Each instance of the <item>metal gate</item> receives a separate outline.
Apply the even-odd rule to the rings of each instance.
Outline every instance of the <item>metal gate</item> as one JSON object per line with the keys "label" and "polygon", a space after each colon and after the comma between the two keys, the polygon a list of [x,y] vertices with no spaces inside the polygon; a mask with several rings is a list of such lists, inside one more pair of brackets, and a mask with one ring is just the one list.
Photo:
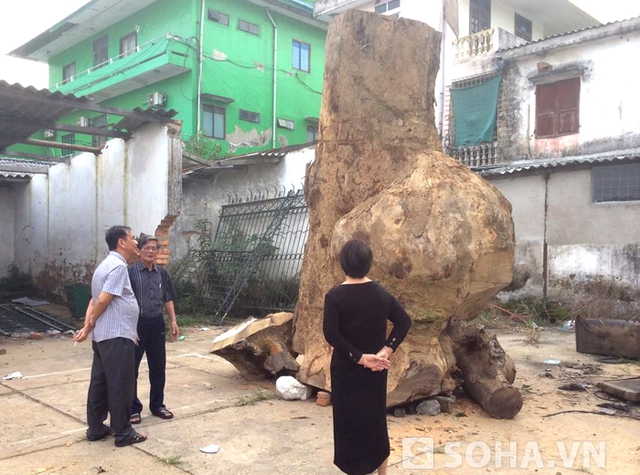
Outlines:
{"label": "metal gate", "polygon": [[191,251],[176,271],[174,278],[179,289],[178,302],[186,298],[192,311],[213,316],[214,324],[227,318],[242,319],[251,316],[258,318],[277,311],[292,311],[296,304],[299,286],[299,277],[308,229],[308,210],[302,190],[292,190],[274,198],[259,195],[248,201],[227,204],[222,207],[214,241],[206,240],[206,235],[210,230],[201,224],[201,250]]}

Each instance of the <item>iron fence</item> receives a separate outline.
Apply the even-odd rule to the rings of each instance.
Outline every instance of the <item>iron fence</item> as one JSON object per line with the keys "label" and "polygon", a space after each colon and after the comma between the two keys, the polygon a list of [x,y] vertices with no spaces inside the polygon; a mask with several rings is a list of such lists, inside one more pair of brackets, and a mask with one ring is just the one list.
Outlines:
{"label": "iron fence", "polygon": [[259,318],[276,311],[292,311],[297,301],[300,271],[308,229],[308,209],[301,189],[280,193],[274,199],[258,194],[243,202],[230,202],[222,207],[214,240],[208,240],[207,235],[211,230],[205,225],[200,227],[202,250],[190,251],[173,276],[180,293],[178,303],[186,298],[191,311],[211,315],[215,324],[226,319],[243,319],[249,316]]}

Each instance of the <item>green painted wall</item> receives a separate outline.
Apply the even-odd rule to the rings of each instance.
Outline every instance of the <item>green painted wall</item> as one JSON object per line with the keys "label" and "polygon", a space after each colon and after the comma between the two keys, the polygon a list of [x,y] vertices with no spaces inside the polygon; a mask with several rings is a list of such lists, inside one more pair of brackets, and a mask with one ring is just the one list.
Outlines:
{"label": "green painted wall", "polygon": [[[307,117],[317,118],[320,109],[326,30],[269,10],[278,28],[276,83],[277,118],[294,121],[294,131],[277,126],[273,143],[274,28],[264,8],[243,0],[208,0],[205,7],[202,94],[227,97],[233,101],[225,105],[226,117],[226,140],[218,140],[227,156],[307,142]],[[150,6],[50,59],[50,89],[68,93],[100,97],[101,92],[117,89],[122,84],[135,89],[101,101],[101,105],[128,109],[145,108],[149,93],[160,91],[167,95],[166,109],[175,109],[180,113],[175,117],[183,122],[183,139],[187,140],[198,131],[197,89],[198,66],[197,55],[200,32],[201,0],[160,0]],[[109,58],[118,58],[120,39],[136,30],[139,53],[114,60],[111,64],[88,73],[93,66],[93,41],[108,34]],[[292,64],[292,43],[293,39],[311,45],[310,72],[295,70]],[[154,69],[173,65],[186,69],[175,76],[149,84]],[[75,60],[77,80],[67,84],[61,84],[63,67]],[[229,16],[229,26],[208,19],[209,8]],[[259,124],[240,120],[240,110],[260,113]],[[238,29],[240,19],[259,26],[257,36]],[[91,137],[76,134],[76,143],[91,144]],[[79,113],[67,117],[69,123],[75,123]],[[290,0],[280,0],[284,4],[301,7]],[[141,71],[146,73],[145,81],[140,81],[140,75]],[[58,131],[57,140],[66,133]],[[90,118],[98,114],[84,112]],[[108,118],[111,124],[119,118]],[[167,33],[174,36],[166,40]]]}
{"label": "green painted wall", "polygon": [[[265,10],[247,2],[231,0],[217,0],[207,3],[207,7],[229,16],[229,26],[206,20],[204,46],[206,58],[203,65],[202,92],[234,99],[226,108],[227,141],[233,154],[241,154],[251,150],[272,148],[274,45],[274,28]],[[277,59],[277,118],[292,120],[295,124],[295,131],[277,127],[275,147],[305,143],[307,134],[305,117],[318,117],[320,108],[326,31],[274,12],[270,12],[278,30]],[[310,73],[298,71],[292,68],[292,43],[294,39],[311,45]],[[240,109],[260,113],[260,123],[256,124],[238,119]],[[259,29],[258,36],[237,29],[240,19],[258,25]],[[221,53],[226,60],[215,60]]]}

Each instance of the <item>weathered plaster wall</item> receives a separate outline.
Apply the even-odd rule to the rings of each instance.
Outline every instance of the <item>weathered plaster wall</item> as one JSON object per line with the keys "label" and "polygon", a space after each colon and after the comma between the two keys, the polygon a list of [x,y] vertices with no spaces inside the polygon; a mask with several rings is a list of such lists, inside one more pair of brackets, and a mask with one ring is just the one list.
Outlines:
{"label": "weathered plaster wall", "polygon": [[[14,261],[14,236],[15,232],[14,211],[14,187],[10,186],[0,186],[0,202],[3,206],[0,206],[0,278],[5,277],[8,273],[8,268]],[[14,184],[16,188],[24,186],[20,184]]]}
{"label": "weathered plaster wall", "polygon": [[516,241],[516,246],[514,258],[514,280],[513,291],[515,295],[542,295],[543,279],[542,269],[545,217],[545,207],[544,178],[540,175],[512,177],[489,180],[496,186],[511,203],[513,207],[512,216],[514,222]]}
{"label": "weathered plaster wall", "polygon": [[215,233],[221,207],[228,202],[229,197],[245,199],[252,195],[269,192],[269,197],[274,197],[277,192],[282,192],[283,188],[287,191],[292,189],[297,190],[303,187],[306,165],[313,160],[315,152],[314,146],[290,153],[278,164],[273,163],[252,165],[242,169],[224,170],[212,178],[202,179],[197,178],[185,180],[183,184],[182,205],[182,214],[171,230],[170,250],[173,260],[185,257],[189,250],[198,247],[196,223],[199,219],[208,219],[212,224],[213,232]]}
{"label": "weathered plaster wall", "polygon": [[[551,48],[540,54],[523,57],[505,62],[505,77],[503,82],[508,88],[504,89],[507,113],[505,136],[510,138],[504,145],[504,154],[510,161],[532,157],[549,158],[589,154],[634,148],[640,143],[640,97],[637,93],[636,77],[638,68],[635,62],[627,59],[632,58],[640,45],[640,33],[633,32],[595,41],[583,42],[577,41],[562,47]],[[538,62],[549,63],[555,72],[568,67],[582,68],[579,113],[580,130],[578,134],[549,139],[535,139],[536,85],[527,78],[538,73]]]}
{"label": "weathered plaster wall", "polygon": [[66,283],[89,282],[95,266],[108,252],[103,233],[112,225],[121,224],[130,226],[135,233],[152,233],[168,213],[168,195],[169,140],[164,126],[149,125],[138,130],[128,142],[118,139],[110,140],[100,157],[87,153],[76,155],[67,163],[61,163],[50,168],[48,176],[40,175],[34,176],[30,184],[15,193],[15,261],[21,271],[31,273],[39,284],[48,291],[62,294]]}
{"label": "weathered plaster wall", "polygon": [[[544,283],[544,261],[543,252],[546,241],[548,255],[546,276],[548,295],[553,296],[570,289],[578,291],[585,282],[604,281],[618,284],[640,290],[640,239],[633,223],[640,222],[640,202],[626,202],[592,203],[591,198],[591,169],[578,170],[565,168],[553,170],[546,180],[544,173],[525,176],[493,177],[489,179],[513,205],[513,216],[516,234],[516,248],[514,284],[509,290],[510,296],[515,298],[532,295],[542,296]],[[545,208],[545,194],[548,202]]]}

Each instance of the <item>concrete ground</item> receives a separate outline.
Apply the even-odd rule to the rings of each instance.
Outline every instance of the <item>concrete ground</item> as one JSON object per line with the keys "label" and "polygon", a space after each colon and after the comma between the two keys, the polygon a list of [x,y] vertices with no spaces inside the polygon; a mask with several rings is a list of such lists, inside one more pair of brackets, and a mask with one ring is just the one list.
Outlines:
{"label": "concrete ground", "polygon": [[[314,398],[306,401],[284,401],[273,398],[255,401],[257,391],[274,396],[274,382],[249,383],[243,380],[231,364],[209,353],[213,338],[224,329],[212,326],[207,332],[197,328],[182,329],[186,339],[168,344],[166,403],[176,417],[165,422],[143,410],[143,423],[136,427],[150,436],[146,442],[123,448],[115,448],[112,437],[96,443],[85,440],[85,405],[91,365],[91,348],[88,342],[76,345],[69,337],[47,337],[42,340],[0,338],[0,376],[19,371],[22,379],[0,380],[0,475],[74,474],[130,474],[257,475],[261,474],[334,475],[342,473],[332,465],[332,431],[331,408],[316,406]],[[595,410],[598,400],[585,393],[564,393],[556,388],[567,381],[594,382],[609,377],[628,377],[640,374],[638,364],[605,367],[602,375],[563,365],[570,362],[595,362],[592,356],[575,354],[573,333],[551,331],[533,346],[520,333],[506,332],[499,340],[516,362],[519,371],[516,385],[523,393],[526,405],[513,421],[492,420],[475,402],[464,398],[456,402],[454,413],[432,417],[415,415],[402,418],[388,416],[392,451],[389,475],[405,474],[536,473],[564,474],[600,473],[640,474],[637,462],[640,451],[640,422],[633,419],[576,413],[544,418],[547,414],[565,409]],[[450,469],[446,465],[453,460],[442,449],[448,442],[461,442],[463,447],[481,441],[491,445],[498,440],[517,442],[517,468],[497,467],[493,460],[483,467],[469,459]],[[606,440],[606,467],[584,467],[582,451],[570,466],[562,466],[556,446],[558,441]],[[407,437],[432,437],[436,446],[435,471],[402,462],[403,439]],[[545,466],[542,470],[524,454],[526,440],[540,443]],[[148,401],[147,364],[143,362],[139,390],[144,404]],[[205,454],[198,449],[213,444],[221,446],[217,454]],[[563,364],[549,367],[542,362],[548,358],[560,359]]]}
{"label": "concrete ground", "polygon": [[[88,341],[75,346],[70,338],[49,337],[39,340],[1,338],[0,345],[7,353],[0,356],[1,375],[20,371],[23,378],[0,381],[0,474],[94,474],[106,472],[113,474],[262,474],[340,474],[339,470],[332,466],[332,441],[331,408],[317,406],[314,398],[303,402],[266,399],[255,402],[257,391],[270,395],[276,394],[273,382],[249,383],[242,379],[233,366],[219,357],[209,354],[212,338],[223,329],[215,327],[208,331],[184,328],[185,340],[168,344],[167,386],[165,402],[175,415],[174,419],[166,421],[152,416],[145,407],[142,424],[137,429],[148,434],[147,442],[123,448],[115,448],[112,436],[100,442],[90,442],[85,439],[86,399],[92,354]],[[143,362],[139,391],[144,405],[148,402],[148,385],[145,360]],[[220,445],[217,454],[204,454],[198,449],[212,444]]]}

